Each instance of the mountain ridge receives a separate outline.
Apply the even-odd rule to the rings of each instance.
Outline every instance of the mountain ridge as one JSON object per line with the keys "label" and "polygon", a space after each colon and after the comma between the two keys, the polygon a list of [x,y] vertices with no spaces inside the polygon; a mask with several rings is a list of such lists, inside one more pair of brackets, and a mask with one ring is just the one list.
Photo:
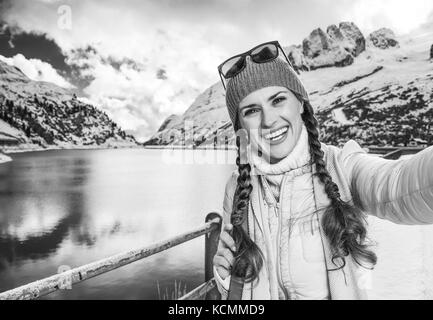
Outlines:
{"label": "mountain ridge", "polygon": [[107,114],[81,98],[77,97],[73,90],[60,87],[52,83],[31,80],[18,68],[0,60],[0,139],[2,151],[9,152],[31,150],[39,150],[57,148],[103,148],[132,147],[140,145],[132,135],[128,135],[114,122],[109,118]]}
{"label": "mountain ridge", "polygon": [[[430,123],[432,118],[433,102],[433,63],[429,56],[430,47],[433,43],[433,28],[423,28],[422,32],[397,37],[390,29],[382,28],[371,33],[366,38],[353,23],[345,22],[327,27],[327,33],[316,28],[302,43],[308,43],[306,56],[298,44],[297,51],[289,51],[297,46],[284,47],[286,52],[292,61],[309,93],[310,99],[321,127],[321,138],[323,142],[341,146],[348,139],[358,140],[362,145],[400,146],[423,142],[427,144],[433,144]],[[181,145],[188,147],[234,144],[234,133],[225,107],[224,88],[217,82],[200,94],[187,110],[183,114],[174,116],[164,121],[165,128],[156,132],[144,145]],[[185,120],[188,120],[195,132],[189,133],[194,139],[185,139]]]}

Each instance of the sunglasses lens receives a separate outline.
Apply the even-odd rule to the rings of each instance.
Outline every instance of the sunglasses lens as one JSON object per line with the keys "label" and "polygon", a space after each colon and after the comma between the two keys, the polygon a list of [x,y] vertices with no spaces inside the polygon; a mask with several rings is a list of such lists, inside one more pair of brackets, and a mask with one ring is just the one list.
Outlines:
{"label": "sunglasses lens", "polygon": [[253,61],[257,63],[261,63],[269,61],[274,59],[278,57],[278,47],[274,44],[267,44],[257,48],[253,51],[251,53],[251,57]]}
{"label": "sunglasses lens", "polygon": [[239,56],[231,59],[226,62],[222,67],[221,71],[223,75],[226,79],[233,77],[240,72],[243,68],[245,64],[245,57],[241,56]]}

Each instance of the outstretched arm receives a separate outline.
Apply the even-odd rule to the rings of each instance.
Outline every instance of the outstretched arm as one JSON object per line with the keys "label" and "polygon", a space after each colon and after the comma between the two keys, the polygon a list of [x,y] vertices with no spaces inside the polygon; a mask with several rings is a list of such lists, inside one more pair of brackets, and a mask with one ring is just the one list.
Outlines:
{"label": "outstretched arm", "polygon": [[410,158],[397,160],[389,160],[367,154],[355,141],[349,140],[342,150],[342,160],[347,171],[354,201],[360,208],[373,215],[400,224],[433,224],[433,146],[425,149]]}
{"label": "outstretched arm", "polygon": [[[223,234],[226,229],[227,224],[229,224],[232,210],[233,200],[235,190],[236,186],[236,174],[234,171],[226,183],[223,205],[223,217],[220,240],[219,239],[218,250],[223,251],[224,246],[225,248],[230,239],[223,239]],[[223,280],[214,264],[214,276],[218,289],[221,294],[222,301],[227,298],[230,282],[230,275],[224,275],[225,277]],[[230,249],[224,249],[225,251]],[[227,260],[233,260],[231,259],[226,259]]]}

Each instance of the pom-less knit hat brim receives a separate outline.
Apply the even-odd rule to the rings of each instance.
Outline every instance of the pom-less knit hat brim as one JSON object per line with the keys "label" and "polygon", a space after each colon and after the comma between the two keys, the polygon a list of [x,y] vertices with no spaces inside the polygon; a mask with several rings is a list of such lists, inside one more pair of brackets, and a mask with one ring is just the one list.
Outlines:
{"label": "pom-less knit hat brim", "polygon": [[239,129],[239,122],[237,118],[239,103],[249,94],[259,89],[270,86],[282,86],[287,88],[293,92],[298,98],[308,101],[308,94],[299,78],[289,64],[278,58],[269,62],[263,63],[256,63],[250,60],[247,61],[244,69],[238,74],[227,82],[226,97],[226,103],[228,110],[235,132]]}

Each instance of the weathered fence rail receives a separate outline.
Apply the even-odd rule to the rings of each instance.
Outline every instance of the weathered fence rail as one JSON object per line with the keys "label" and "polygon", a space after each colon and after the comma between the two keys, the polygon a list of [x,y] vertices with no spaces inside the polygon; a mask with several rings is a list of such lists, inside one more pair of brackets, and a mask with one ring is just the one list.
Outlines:
{"label": "weathered fence rail", "polygon": [[382,158],[388,159],[395,160],[399,159],[401,156],[415,154],[424,149],[424,147],[369,147],[368,149],[369,153],[371,153],[378,154],[382,156]]}
{"label": "weathered fence rail", "polygon": [[[191,292],[189,296],[198,298],[206,296],[215,287],[212,283],[212,259],[216,251],[216,244],[220,231],[222,219],[220,215],[216,212],[212,212],[207,215],[205,224],[190,231],[157,243],[133,250],[122,253],[82,266],[27,284],[11,290],[0,293],[0,300],[13,300],[22,299],[24,300],[35,299],[58,290],[69,288],[74,284],[79,283],[96,276],[100,275],[168,249],[198,237],[202,235],[206,235],[205,246],[205,283]],[[217,298],[217,294],[214,290],[211,297],[206,298]],[[188,300],[188,297],[183,298]]]}
{"label": "weathered fence rail", "polygon": [[215,300],[219,299],[219,293],[216,286],[215,280],[212,277],[212,279],[202,284],[193,290],[178,299],[179,300]]}
{"label": "weathered fence rail", "polygon": [[403,155],[411,154],[415,154],[424,149],[425,147],[416,146],[410,147],[379,147],[371,146],[369,147],[368,148],[368,152],[371,153],[378,154],[382,155],[383,158],[392,159],[397,159]]}

